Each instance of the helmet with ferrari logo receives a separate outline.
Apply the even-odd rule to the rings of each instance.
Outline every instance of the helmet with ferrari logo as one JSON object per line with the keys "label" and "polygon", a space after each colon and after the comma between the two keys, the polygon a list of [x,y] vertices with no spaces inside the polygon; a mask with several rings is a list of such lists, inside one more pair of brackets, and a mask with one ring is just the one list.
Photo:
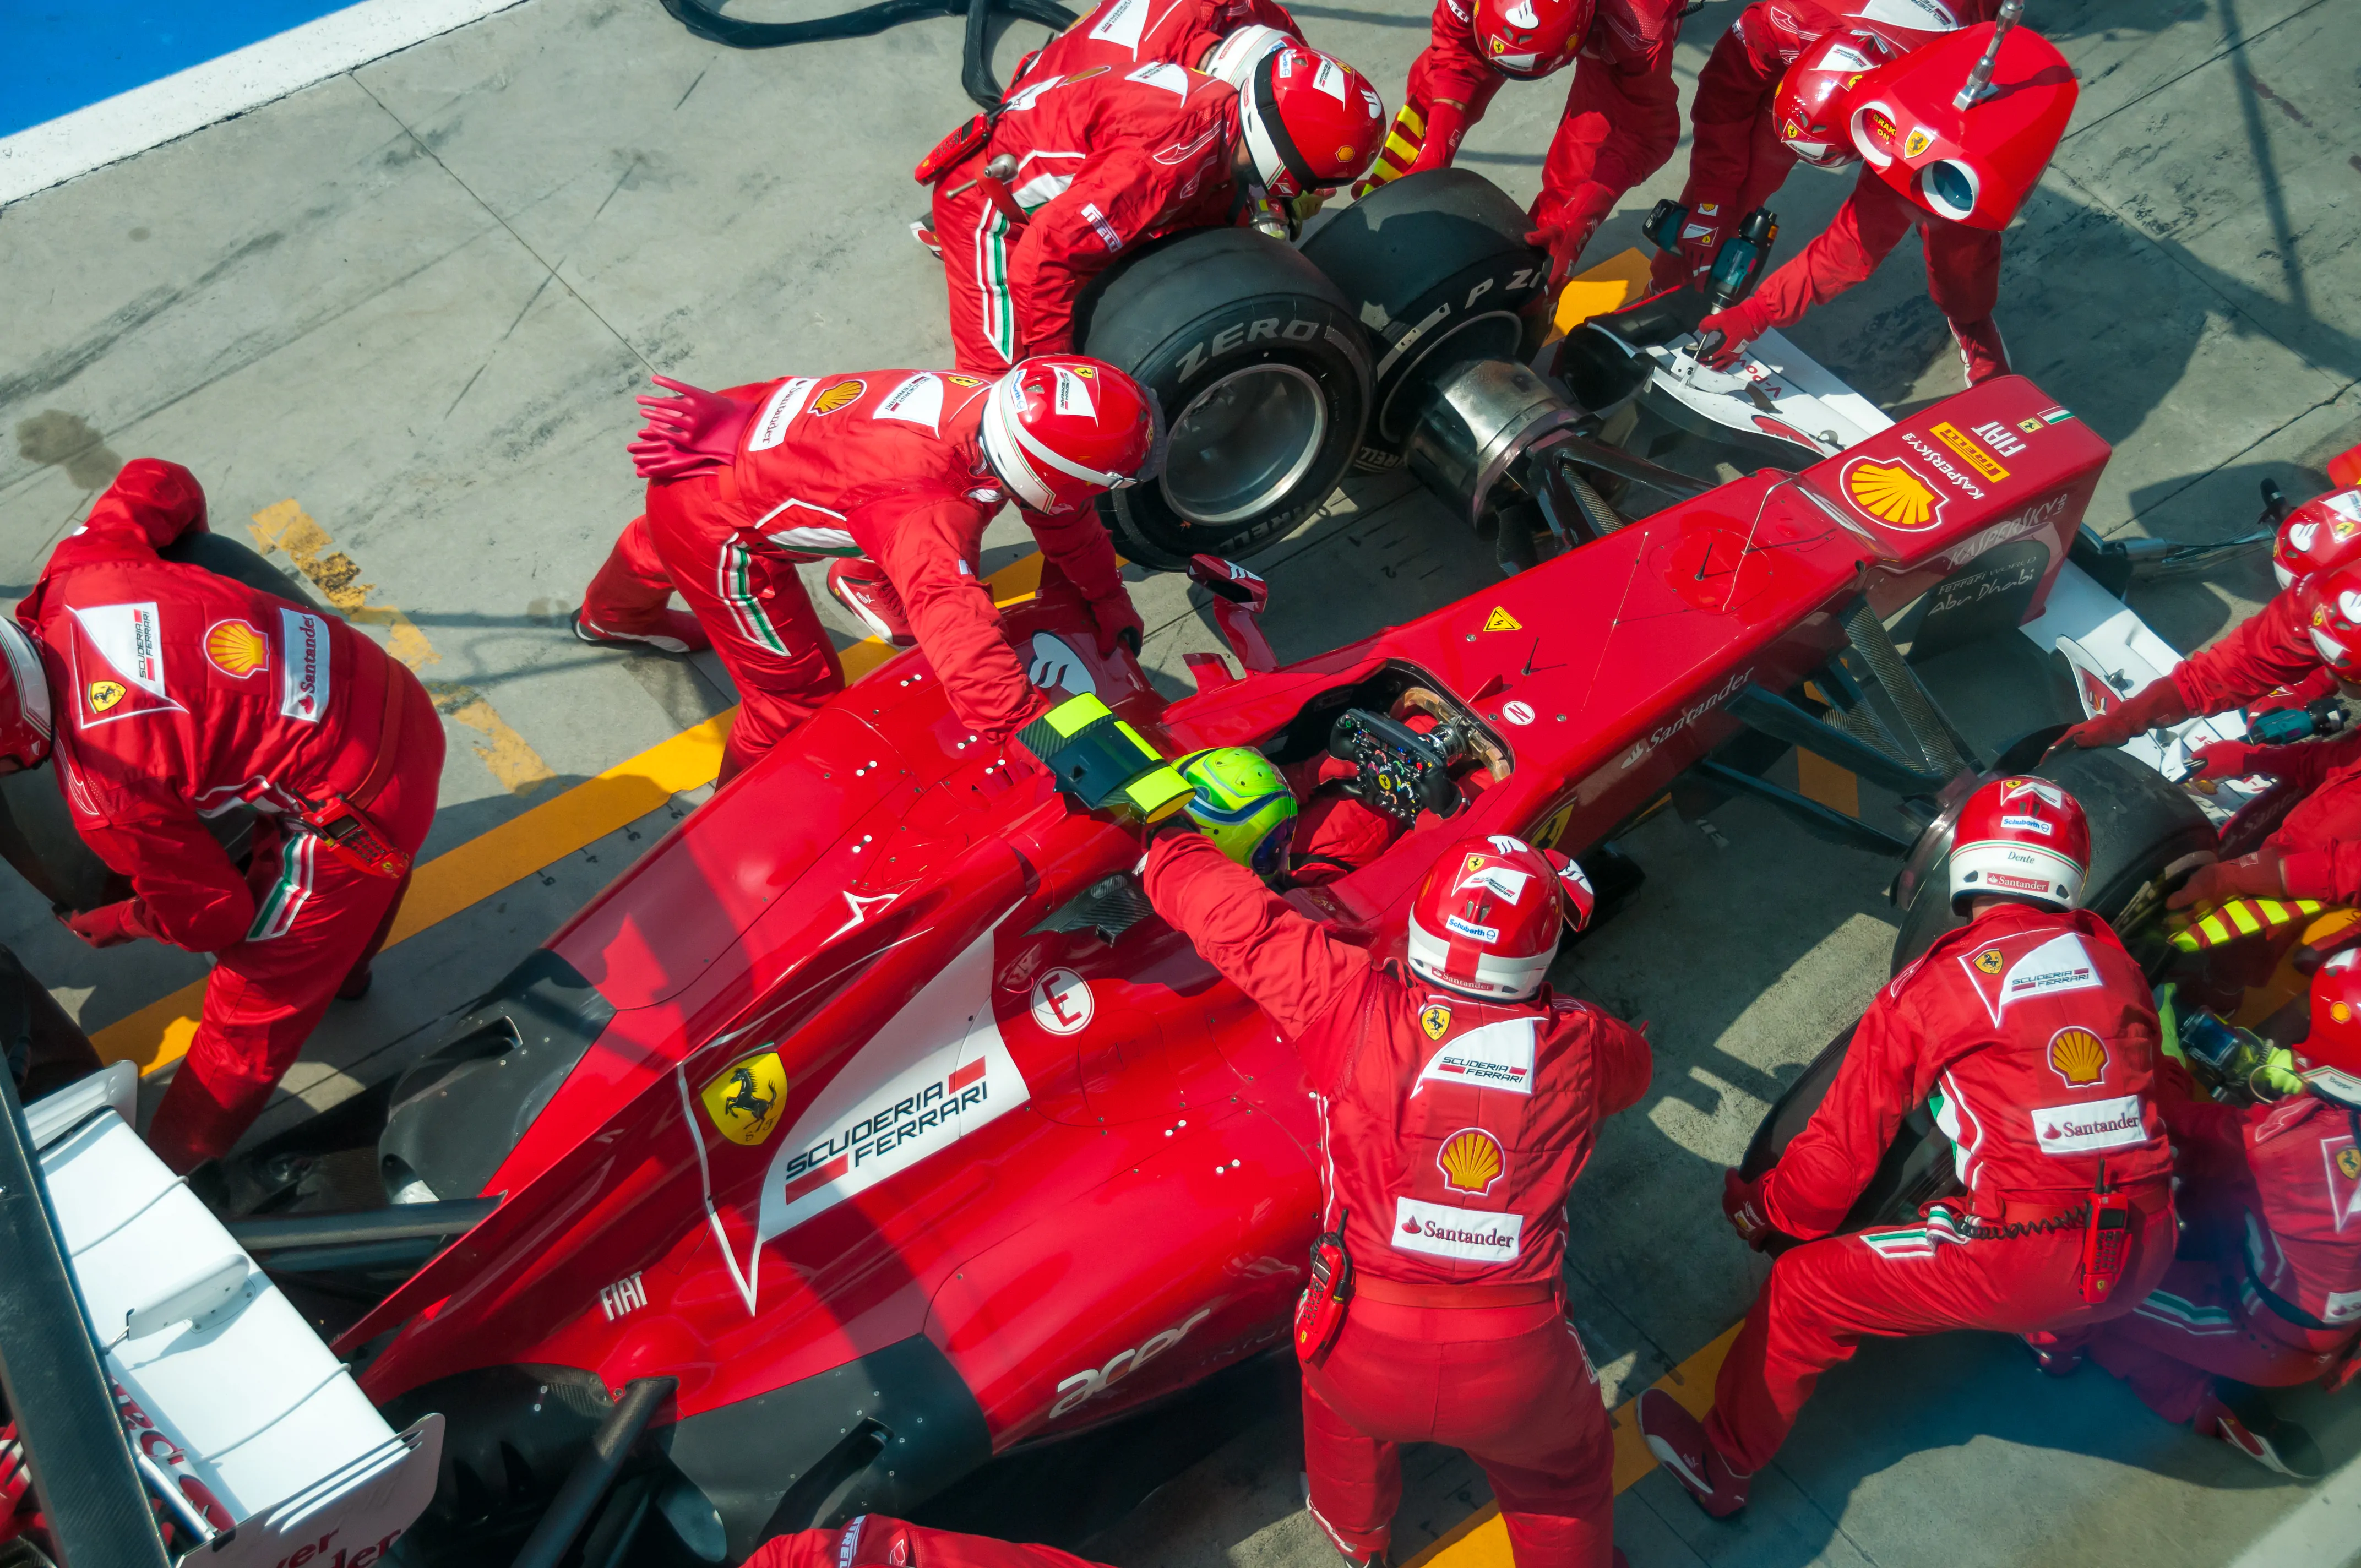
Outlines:
{"label": "helmet with ferrari logo", "polygon": [[2345,1107],[2361,1111],[2361,948],[2348,948],[2329,958],[2313,975],[2311,990],[2311,1024],[2307,1036],[2293,1046],[2296,1071],[2313,1091]]}
{"label": "helmet with ferrari logo", "polygon": [[2004,13],[1997,21],[1950,31],[1876,68],[1846,90],[1847,130],[1872,176],[1920,209],[1968,227],[1997,232],[2005,228],[2043,173],[2068,125],[2079,89],[2071,63],[2048,40]]}
{"label": "helmet with ferrari logo", "polygon": [[2361,687],[2361,560],[2317,573],[2296,585],[2311,640],[2320,659],[2348,693]]}
{"label": "helmet with ferrari logo", "polygon": [[1298,815],[1298,804],[1278,770],[1257,751],[1243,746],[1199,751],[1179,759],[1173,765],[1194,792],[1183,809],[1201,832],[1229,858],[1268,880],[1285,870]]}
{"label": "helmet with ferrari logo", "polygon": [[52,712],[49,692],[38,641],[15,620],[0,618],[0,662],[5,662],[5,689],[0,691],[0,763],[13,764],[0,769],[0,773],[36,770],[47,761],[52,746]]}
{"label": "helmet with ferrari logo", "polygon": [[2292,510],[2279,526],[2273,552],[2273,568],[2280,589],[2295,587],[2299,580],[2361,559],[2361,488],[2350,488],[2317,497]]}
{"label": "helmet with ferrari logo", "polygon": [[1203,57],[1200,71],[1227,83],[1243,95],[1251,91],[1255,69],[1263,59],[1299,41],[1282,29],[1255,23],[1228,33]]}
{"label": "helmet with ferrari logo", "polygon": [[1507,835],[1463,839],[1437,861],[1411,901],[1407,922],[1407,960],[1412,970],[1433,983],[1477,998],[1504,1001],[1527,1000],[1539,990],[1556,951],[1564,924],[1579,930],[1587,923],[1596,901],[1590,885],[1579,868],[1565,857]]}
{"label": "helmet with ferrari logo", "polygon": [[1849,90],[1863,74],[1894,59],[1897,51],[1883,38],[1871,32],[1840,29],[1828,34],[1805,49],[1784,72],[1773,97],[1773,120],[1783,143],[1799,160],[1818,168],[1835,170],[1861,160],[1848,133]]}
{"label": "helmet with ferrari logo", "polygon": [[1560,69],[1575,57],[1587,38],[1595,12],[1595,0],[1477,0],[1472,26],[1479,54],[1489,67],[1507,75],[1525,79],[1542,78]]}
{"label": "helmet with ferrari logo", "polygon": [[1089,502],[1103,491],[1134,485],[1154,449],[1157,420],[1152,400],[1131,378],[1109,364],[1079,356],[1042,356],[1023,360],[993,384],[982,424],[982,441],[991,466],[1024,506],[1042,513],[1066,512]]}
{"label": "helmet with ferrari logo", "polygon": [[1239,93],[1242,131],[1257,178],[1271,199],[1285,200],[1348,184],[1366,171],[1379,149],[1387,122],[1382,99],[1361,73],[1332,58],[1290,41],[1254,62],[1248,86]]}
{"label": "helmet with ferrari logo", "polygon": [[1982,896],[2013,899],[2063,912],[2079,906],[2091,859],[2089,827],[2082,806],[2059,784],[2041,778],[2017,776],[1998,779],[1983,784],[1965,801],[1957,821],[1949,861],[1950,894],[1954,912],[1963,914],[1970,900]]}

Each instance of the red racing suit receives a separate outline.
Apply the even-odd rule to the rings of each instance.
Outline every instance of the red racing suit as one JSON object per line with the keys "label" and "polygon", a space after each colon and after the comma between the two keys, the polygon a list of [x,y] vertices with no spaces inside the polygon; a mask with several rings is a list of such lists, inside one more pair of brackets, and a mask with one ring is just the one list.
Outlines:
{"label": "red racing suit", "polygon": [[[1178,64],[1154,61],[1126,71],[1089,64],[1067,75],[1038,72],[1008,97],[986,143],[940,173],[933,182],[933,223],[945,262],[952,339],[960,368],[994,375],[1026,356],[1073,351],[1073,310],[1083,289],[1127,247],[1173,231],[1233,224],[1247,214],[1231,170],[1232,147],[1240,134],[1236,93],[1226,83]],[[1004,153],[1016,162],[1004,206],[983,170]]]}
{"label": "red racing suit", "polygon": [[1300,26],[1276,0],[1101,0],[1100,4],[1038,51],[1023,60],[1010,80],[1012,93],[1050,75],[1071,75],[1093,65],[1122,71],[1160,60],[1201,70],[1208,55],[1227,35],[1250,26],[1269,26],[1302,42]]}
{"label": "red racing suit", "polygon": [[2103,1325],[2089,1343],[2092,1356],[2169,1421],[2189,1422],[2207,1409],[2215,1376],[2266,1387],[2294,1386],[2334,1373],[2351,1356],[2361,1332],[2361,1114],[2310,1093],[2273,1103],[2235,1109],[2199,1096],[2180,1064],[2168,1062],[2158,1078],[2159,1102],[2175,1145],[2191,1234],[2183,1253],[2156,1289],[2129,1313]]}
{"label": "red racing suit", "polygon": [[[977,565],[983,529],[1008,499],[982,448],[980,430],[989,383],[974,377],[935,371],[890,369],[783,379],[730,391],[763,400],[730,465],[680,479],[650,483],[647,512],[631,524],[588,591],[582,613],[600,628],[629,631],[648,624],[676,588],[712,639],[740,688],[742,704],[720,773],[728,779],[786,735],[843,684],[840,668],[795,567],[818,556],[866,556],[881,565],[959,718],[991,744],[1009,739],[1045,706],[1006,639]],[[1056,515],[1023,512],[1045,555],[1095,604],[1128,602],[1112,544],[1093,509]]]}
{"label": "red racing suit", "polygon": [[2297,592],[2286,589],[2211,646],[2180,661],[2170,676],[2192,714],[2216,715],[2252,703],[2284,685],[2296,686],[2319,675],[2325,669],[2310,637],[2306,613]]}
{"label": "red racing suit", "polygon": [[2342,905],[2361,904],[2361,733],[2254,751],[2251,770],[2276,779],[2276,786],[2301,797],[2265,842],[2279,852],[2281,882],[2289,896]]}
{"label": "red racing suit", "polygon": [[1323,1125],[1323,1226],[1343,1230],[1359,1284],[1343,1329],[1325,1357],[1304,1368],[1305,1440],[1312,1509],[1342,1551],[1354,1557],[1385,1550],[1400,1493],[1399,1443],[1433,1441],[1465,1448],[1491,1478],[1520,1567],[1608,1564],[1611,1552],[1611,1443],[1594,1374],[1561,1305],[1565,1200],[1592,1147],[1598,1120],[1637,1102],[1651,1076],[1648,1046],[1636,1030],[1588,1005],[1543,992],[1530,1003],[1499,1005],[1434,988],[1337,938],[1193,833],[1162,836],[1147,857],[1144,884],[1157,911],[1262,1008],[1300,1053]]}
{"label": "red racing suit", "polygon": [[[1744,215],[1769,201],[1798,160],[1782,139],[1773,113],[1775,93],[1790,64],[1828,32],[1850,26],[1878,33],[1906,48],[1956,27],[1992,19],[1998,0],[1906,0],[1903,5],[1881,5],[1877,22],[1863,21],[1858,5],[1825,5],[1817,0],[1758,0],[1737,17],[1719,40],[1698,78],[1690,114],[1692,130],[1689,171],[1679,201],[1690,213],[1680,249],[1658,254],[1652,264],[1654,287],[1671,287],[1706,265]],[[1898,14],[1922,12],[1916,26],[1901,26]]]}
{"label": "red racing suit", "polygon": [[[1570,258],[1626,192],[1666,163],[1679,142],[1679,116],[1672,65],[1685,0],[1599,0],[1589,31],[1576,59],[1565,110],[1544,161],[1541,190],[1529,213],[1537,228],[1556,228],[1576,238],[1565,249]],[[1412,64],[1403,109],[1428,135],[1437,105],[1464,105],[1464,128],[1478,121],[1507,77],[1486,62],[1475,35],[1470,0],[1435,0],[1429,44]],[[1447,165],[1455,142],[1440,159]]]}
{"label": "red racing suit", "polygon": [[810,1530],[769,1540],[747,1559],[744,1568],[1102,1568],[1091,1562],[1049,1546],[1014,1543],[994,1539],[913,1525],[883,1514],[858,1515],[840,1528]]}
{"label": "red racing suit", "polygon": [[[1761,1185],[1762,1210],[1773,1227],[1807,1241],[1779,1255],[1719,1374],[1707,1432],[1734,1471],[1751,1475],[1776,1452],[1823,1371],[1850,1357],[1861,1339],[1978,1328],[2044,1336],[2130,1310],[2171,1263],[2174,1235],[2165,1124],[2152,1091],[2159,1028],[2147,981],[2108,927],[2090,912],[2056,914],[2013,903],[1993,908],[1941,938],[1881,992],[1863,1015],[1828,1096]],[[1916,1224],[1833,1236],[1911,1108],[1929,1102],[1952,1146],[1965,1200],[1932,1203]],[[2122,1279],[2104,1306],[2085,1305],[2079,1284],[2087,1205],[2103,1159],[2107,1179],[2133,1203],[2134,1233]]]}
{"label": "red racing suit", "polygon": [[[441,722],[417,677],[344,622],[200,568],[161,560],[157,550],[205,523],[203,490],[181,466],[140,458],[124,468],[80,528],[56,546],[16,618],[38,637],[52,697],[57,778],[77,829],[96,855],[132,883],[121,930],[217,957],[196,1033],[148,1134],[157,1152],[179,1171],[227,1152],[267,1103],[341,983],[381,942],[406,883],[348,865],[296,816],[337,795],[361,808],[392,846],[414,854],[434,819],[444,748]],[[203,822],[241,804],[261,813],[250,867],[241,873]]]}

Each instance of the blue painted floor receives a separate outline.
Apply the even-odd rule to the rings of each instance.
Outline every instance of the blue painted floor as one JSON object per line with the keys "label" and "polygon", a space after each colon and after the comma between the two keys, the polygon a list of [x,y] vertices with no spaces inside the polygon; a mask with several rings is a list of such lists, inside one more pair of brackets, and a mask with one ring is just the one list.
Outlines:
{"label": "blue painted floor", "polygon": [[8,135],[227,53],[346,6],[328,0],[0,0],[0,135]]}

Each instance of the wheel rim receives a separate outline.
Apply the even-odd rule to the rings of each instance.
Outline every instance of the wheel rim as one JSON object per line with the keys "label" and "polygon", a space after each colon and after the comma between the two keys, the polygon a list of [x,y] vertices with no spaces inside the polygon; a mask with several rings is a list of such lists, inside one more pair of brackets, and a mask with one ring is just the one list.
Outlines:
{"label": "wheel rim", "polygon": [[1386,441],[1398,443],[1408,435],[1421,403],[1426,379],[1418,373],[1422,366],[1446,367],[1455,360],[1482,357],[1516,358],[1523,324],[1515,314],[1505,312],[1488,312],[1462,321],[1432,341],[1420,343],[1410,361],[1386,378],[1390,381],[1376,422],[1377,432]]}
{"label": "wheel rim", "polygon": [[1292,490],[1317,460],[1329,424],[1326,400],[1314,378],[1294,365],[1270,361],[1224,374],[1188,403],[1173,424],[1161,481],[1164,497],[1174,511],[1195,523],[1235,523],[1268,510]]}

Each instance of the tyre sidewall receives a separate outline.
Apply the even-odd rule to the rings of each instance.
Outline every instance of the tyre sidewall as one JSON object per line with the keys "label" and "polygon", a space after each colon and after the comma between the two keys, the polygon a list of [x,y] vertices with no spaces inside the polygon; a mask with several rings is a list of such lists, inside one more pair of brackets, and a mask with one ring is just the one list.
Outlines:
{"label": "tyre sidewall", "polygon": [[[1533,263],[1529,253],[1506,252],[1477,260],[1415,298],[1382,329],[1373,330],[1375,399],[1366,438],[1356,455],[1356,466],[1365,471],[1382,471],[1402,466],[1417,411],[1402,394],[1406,383],[1440,355],[1445,359],[1474,356],[1479,341],[1488,354],[1518,357],[1533,333],[1541,284],[1546,281],[1546,262]],[[1517,340],[1508,347],[1490,342],[1487,327],[1455,339],[1474,322],[1501,314],[1512,320]]]}

